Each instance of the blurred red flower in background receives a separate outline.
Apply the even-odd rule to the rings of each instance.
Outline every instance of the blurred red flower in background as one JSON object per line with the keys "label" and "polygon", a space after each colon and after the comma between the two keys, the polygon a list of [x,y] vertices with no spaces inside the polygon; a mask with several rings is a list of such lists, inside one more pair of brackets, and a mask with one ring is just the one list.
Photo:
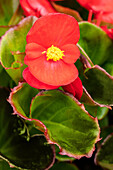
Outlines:
{"label": "blurred red flower in background", "polygon": [[113,40],[113,27],[112,29],[108,29],[107,26],[101,26],[101,27],[106,33],[109,37],[109,38]]}
{"label": "blurred red flower in background", "polygon": [[78,71],[74,64],[78,58],[79,58],[80,54],[79,50],[76,44],[78,41],[80,36],[78,23],[77,22],[73,17],[69,16],[70,15],[55,13],[57,14],[49,14],[38,19],[28,33],[27,38],[27,40],[25,62],[28,66],[23,72],[23,76],[27,83],[36,88],[43,89],[55,89],[61,86],[67,85],[73,82],[78,76]]}
{"label": "blurred red flower in background", "polygon": [[88,10],[92,10],[93,14],[94,12],[95,17],[97,20],[101,18],[101,20],[106,22],[113,23],[113,0],[77,0],[78,3],[81,3],[79,4]]}
{"label": "blurred red flower in background", "polygon": [[56,11],[53,7],[50,1],[58,1],[59,0],[52,0],[48,1],[50,0],[20,0],[20,2],[21,6],[24,11],[24,15],[27,16],[34,15],[32,16],[37,16],[37,17],[45,15],[49,13],[55,13]]}

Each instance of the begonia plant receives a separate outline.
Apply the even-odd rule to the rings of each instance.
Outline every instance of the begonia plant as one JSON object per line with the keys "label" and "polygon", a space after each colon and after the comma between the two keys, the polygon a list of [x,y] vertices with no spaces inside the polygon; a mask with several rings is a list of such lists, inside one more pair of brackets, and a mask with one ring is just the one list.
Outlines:
{"label": "begonia plant", "polygon": [[[113,113],[112,109],[113,103],[113,24],[113,11],[112,7],[113,1],[111,0],[106,1],[102,0],[51,0],[14,0],[6,1],[0,0],[0,91],[0,170],[16,170],[20,169],[31,170],[80,170],[92,169],[96,170],[113,169]],[[94,19],[92,16],[94,13]]]}

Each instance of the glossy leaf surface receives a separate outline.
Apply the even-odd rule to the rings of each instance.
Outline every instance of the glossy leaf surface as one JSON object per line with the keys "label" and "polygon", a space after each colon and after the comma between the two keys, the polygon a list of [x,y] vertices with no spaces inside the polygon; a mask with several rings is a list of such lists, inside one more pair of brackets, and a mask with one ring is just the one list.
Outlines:
{"label": "glossy leaf surface", "polygon": [[98,102],[99,104],[108,105],[113,105],[113,77],[109,75],[106,71],[97,65],[96,65],[92,68],[91,68],[87,71],[85,73],[86,78],[84,78],[83,83],[83,84],[87,90],[89,94],[90,94],[94,101]]}
{"label": "glossy leaf surface", "polygon": [[[82,157],[83,155],[90,156],[92,148],[94,147],[94,143],[95,143],[98,137],[99,133],[99,128],[97,123],[96,120],[91,117],[85,110],[81,108],[80,104],[69,96],[59,91],[46,91],[41,94],[40,94],[32,101],[31,108],[31,117],[37,119],[41,120],[46,126],[48,130],[48,134],[51,141],[56,143],[64,150],[64,153],[67,152],[67,154],[76,158]],[[85,143],[82,142],[84,139]]]}
{"label": "glossy leaf surface", "polygon": [[[30,118],[28,115],[28,111],[25,110],[26,105],[22,103],[23,99],[18,96],[24,95],[24,91],[27,91],[24,89],[28,88],[26,84],[21,85],[21,86],[14,89],[10,96],[10,102],[12,105],[14,109],[15,113],[24,118],[31,121],[34,121],[37,129],[41,125],[36,123],[39,121],[43,122],[41,123],[44,129],[45,127],[45,134],[48,140],[59,145],[62,150],[61,154],[66,154],[69,156],[77,158],[84,156],[90,157],[94,149],[94,145],[99,138],[99,129],[97,121],[97,119],[91,117],[81,106],[81,104],[76,101],[75,98],[72,98],[66,94],[61,91],[54,90],[52,91],[44,91],[39,93],[31,102],[30,109],[29,107],[30,113]],[[84,139],[85,143],[82,142]],[[30,96],[26,97],[27,98]],[[47,135],[46,133],[47,130]]]}

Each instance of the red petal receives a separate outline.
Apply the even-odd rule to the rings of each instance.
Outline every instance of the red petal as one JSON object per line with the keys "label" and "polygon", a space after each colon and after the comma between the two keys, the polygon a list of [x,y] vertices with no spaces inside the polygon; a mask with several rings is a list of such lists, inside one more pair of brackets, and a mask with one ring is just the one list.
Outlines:
{"label": "red petal", "polygon": [[78,58],[79,58],[80,54],[80,52],[77,46],[73,44],[68,44],[63,46],[62,45],[61,50],[64,51],[64,55],[66,56],[63,57],[63,61],[69,64],[75,63]]}
{"label": "red petal", "polygon": [[44,57],[45,56],[38,58],[34,60],[28,61],[27,62],[28,67],[29,65],[29,69],[33,76],[34,76],[40,81],[47,84],[54,86],[59,86],[68,84],[75,80],[78,75],[78,71],[74,64],[67,64],[62,61],[63,60],[56,61],[58,62],[52,61],[47,61],[46,56]]}
{"label": "red petal", "polygon": [[47,50],[43,47],[35,43],[29,43],[31,44],[27,44],[26,47],[26,57],[27,55],[26,59],[29,60],[35,59],[43,55],[42,52],[46,51]]}
{"label": "red petal", "polygon": [[27,0],[20,0],[20,4],[22,8],[24,11],[24,15],[26,16],[30,16],[31,15],[36,16],[36,13],[31,7],[28,3]]}
{"label": "red petal", "polygon": [[62,0],[49,0],[52,1],[64,1]]}
{"label": "red petal", "polygon": [[41,45],[45,47],[45,48],[49,48],[52,45],[59,47],[66,44],[73,44],[78,42],[80,34],[79,31],[79,27],[77,22],[74,18],[74,17],[64,14],[58,13],[56,14],[49,14],[38,19],[32,27],[28,33],[27,38],[27,43],[29,43],[33,42]]}
{"label": "red petal", "polygon": [[30,72],[28,68],[26,68],[25,70],[24,68],[23,75],[23,76],[27,83],[31,86],[38,89],[44,89],[48,90],[52,89],[56,89],[60,86],[54,86],[48,85],[44,83],[41,82],[33,76]]}
{"label": "red petal", "polygon": [[70,93],[74,95],[72,96],[75,96],[79,101],[81,99],[83,92],[82,82],[81,81],[79,77],[78,77],[74,80],[75,81],[65,86],[62,86],[62,87],[65,91]]}
{"label": "red petal", "polygon": [[[101,19],[102,21],[110,23],[113,23],[113,12],[108,12],[110,13],[103,13]],[[95,19],[98,19],[99,15],[100,14],[96,14],[95,17]]]}
{"label": "red petal", "polygon": [[51,4],[48,0],[27,0],[29,4],[33,9],[38,11],[39,12],[41,16],[47,15],[48,13],[52,13],[56,12],[52,5]]}
{"label": "red petal", "polygon": [[84,7],[87,9],[91,9],[95,12],[100,12],[101,11],[105,12],[109,12],[113,11],[113,0],[77,0],[77,2],[78,2]]}

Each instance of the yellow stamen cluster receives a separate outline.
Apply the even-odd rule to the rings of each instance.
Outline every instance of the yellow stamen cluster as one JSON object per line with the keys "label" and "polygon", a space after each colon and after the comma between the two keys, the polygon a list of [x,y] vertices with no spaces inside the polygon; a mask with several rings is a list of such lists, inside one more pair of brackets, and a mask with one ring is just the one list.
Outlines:
{"label": "yellow stamen cluster", "polygon": [[60,61],[58,60],[63,59],[63,56],[65,56],[63,52],[65,51],[61,51],[58,47],[56,47],[53,45],[47,49],[47,53],[46,51],[42,52],[42,54],[46,53],[47,59],[47,61],[52,59],[54,61]]}

